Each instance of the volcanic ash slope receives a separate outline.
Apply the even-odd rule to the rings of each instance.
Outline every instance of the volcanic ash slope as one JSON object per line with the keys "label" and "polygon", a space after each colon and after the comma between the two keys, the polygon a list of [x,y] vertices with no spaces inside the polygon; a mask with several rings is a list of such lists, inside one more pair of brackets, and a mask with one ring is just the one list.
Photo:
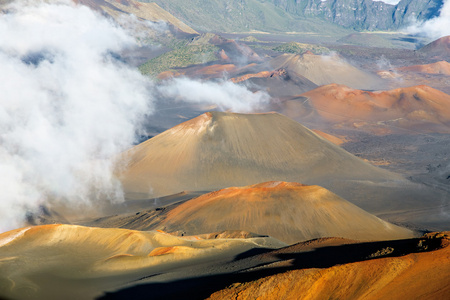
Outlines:
{"label": "volcanic ash slope", "polygon": [[358,240],[388,240],[413,237],[412,231],[388,223],[368,213],[333,193],[319,186],[308,186],[297,183],[277,182],[267,182],[250,186],[228,188],[213,192],[188,201],[169,211],[166,218],[158,227],[169,232],[179,231],[189,235],[228,230],[243,230],[271,236],[288,244],[323,237],[341,237]]}
{"label": "volcanic ash slope", "polygon": [[[142,199],[173,194],[183,191],[210,191],[233,186],[242,186],[275,180],[279,181],[298,182],[323,186],[335,192],[339,191],[347,192],[353,188],[343,187],[341,182],[358,181],[353,185],[354,189],[360,189],[362,185],[381,184],[390,181],[402,181],[402,176],[374,167],[319,136],[300,124],[282,115],[274,113],[262,114],[243,114],[210,112],[178,125],[135,147],[124,154],[124,160],[128,160],[128,166],[120,175],[127,196]],[[346,196],[337,193],[347,199],[352,200]]]}
{"label": "volcanic ash slope", "polygon": [[434,56],[432,57],[446,58],[446,59],[450,58],[450,36],[444,36],[426,45],[420,49],[419,48],[418,52],[428,56],[429,57]]}
{"label": "volcanic ash slope", "polygon": [[309,103],[323,120],[336,125],[356,126],[366,128],[380,129],[385,124],[391,132],[403,129],[401,132],[413,133],[418,132],[439,132],[446,133],[450,132],[450,95],[425,85],[402,88],[386,91],[371,92],[353,89],[344,85],[330,84],[310,91],[300,95],[308,98]]}
{"label": "volcanic ash slope", "polygon": [[[238,275],[234,274],[235,284],[229,283],[229,287],[212,294],[208,299],[268,299],[400,299],[448,299],[450,294],[450,232],[428,234],[421,238],[417,239],[337,246],[331,247],[326,246],[328,240],[311,241],[319,246],[325,244],[321,249],[317,247],[312,251],[302,253],[294,249],[299,245],[274,251],[280,258],[284,252],[287,258],[296,257],[294,270],[260,278],[253,281],[239,281]],[[331,261],[324,267],[324,263],[327,259]],[[306,246],[312,243],[307,241]]]}
{"label": "volcanic ash slope", "polygon": [[446,61],[439,61],[434,63],[421,65],[416,65],[398,68],[397,69],[398,71],[405,72],[415,72],[431,74],[438,74],[449,75],[450,77],[450,63]]}
{"label": "volcanic ash slope", "polygon": [[270,64],[274,69],[278,69],[282,68],[299,74],[305,77],[317,85],[322,85],[335,83],[348,85],[354,88],[363,89],[373,89],[380,88],[381,82],[379,78],[375,75],[359,69],[356,67],[350,64],[337,55],[325,56],[308,53],[302,55],[296,54],[283,54],[271,60]]}
{"label": "volcanic ash slope", "polygon": [[236,255],[254,248],[279,248],[285,244],[270,238],[228,239],[204,239],[200,237],[177,237],[159,232],[144,232],[121,229],[107,229],[69,225],[46,225],[19,229],[0,234],[0,298],[15,299],[91,299],[102,294],[105,289],[111,290],[143,277],[170,272],[199,264],[213,263],[225,259],[232,259]]}

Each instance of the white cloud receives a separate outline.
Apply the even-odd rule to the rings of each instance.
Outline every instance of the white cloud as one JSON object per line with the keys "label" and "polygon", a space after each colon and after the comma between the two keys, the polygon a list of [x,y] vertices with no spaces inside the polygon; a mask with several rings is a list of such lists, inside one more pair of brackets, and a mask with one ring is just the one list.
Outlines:
{"label": "white cloud", "polygon": [[115,60],[111,54],[134,44],[134,39],[125,31],[86,7],[76,5],[69,1],[55,1],[51,4],[37,1],[27,3],[19,1],[9,8],[9,13],[0,16],[0,96],[0,183],[1,187],[0,202],[0,231],[19,227],[25,211],[37,209],[39,205],[51,199],[70,203],[74,206],[102,200],[119,201],[123,198],[120,183],[113,177],[111,157],[130,146],[133,142],[137,125],[144,115],[151,110],[150,96],[147,88],[148,82],[140,73]]}
{"label": "white cloud", "polygon": [[437,39],[444,36],[450,35],[450,0],[445,0],[440,12],[439,16],[426,21],[421,23],[417,22],[409,27],[408,26],[407,31],[413,34],[423,34],[433,39]]}
{"label": "white cloud", "polygon": [[[141,26],[136,19],[132,17],[120,21],[124,28],[83,6],[74,4],[71,0],[36,1],[15,1],[8,9],[8,13],[0,15],[0,217],[0,232],[21,226],[27,211],[36,211],[41,204],[64,203],[71,207],[81,206],[100,201],[123,201],[123,194],[120,183],[113,174],[115,166],[111,158],[132,145],[145,115],[151,113],[154,92],[159,92],[169,97],[180,97],[187,102],[216,104],[226,109],[237,111],[249,111],[268,101],[267,94],[252,93],[245,88],[229,82],[215,83],[199,82],[186,79],[175,79],[155,89],[153,83],[138,71],[115,59],[122,50],[136,46],[135,29]],[[159,31],[167,29],[163,23],[153,24],[147,23],[142,26]]]}
{"label": "white cloud", "polygon": [[382,2],[393,5],[397,5],[400,1],[401,0],[379,0],[379,2]]}
{"label": "white cloud", "polygon": [[163,96],[177,99],[186,102],[206,105],[211,104],[217,105],[222,110],[230,110],[243,113],[254,111],[261,108],[269,102],[270,97],[265,92],[259,92],[253,93],[243,86],[235,84],[229,81],[215,82],[207,82],[195,81],[188,78],[175,78],[157,88]]}

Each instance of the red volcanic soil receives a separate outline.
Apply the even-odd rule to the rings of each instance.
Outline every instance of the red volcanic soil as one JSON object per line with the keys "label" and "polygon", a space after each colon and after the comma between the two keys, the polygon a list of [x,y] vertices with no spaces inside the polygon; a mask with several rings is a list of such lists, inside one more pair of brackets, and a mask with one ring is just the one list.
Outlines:
{"label": "red volcanic soil", "polygon": [[227,74],[236,71],[237,67],[233,64],[216,64],[212,65],[198,68],[193,68],[189,70],[185,70],[184,75],[191,77],[210,79],[215,78],[223,78],[225,74]]}
{"label": "red volcanic soil", "polygon": [[336,124],[342,124],[360,127],[375,125],[389,125],[393,128],[400,128],[425,131],[450,132],[450,95],[425,85],[402,88],[386,91],[382,91],[372,92],[354,89],[348,87],[343,85],[330,84],[305,93],[301,95],[308,98],[310,103],[321,117],[327,121]]}
{"label": "red volcanic soil", "polygon": [[431,74],[439,74],[450,75],[450,63],[446,61],[440,61],[434,63],[422,65],[417,65],[399,68],[397,69],[398,71],[407,72],[417,72]]}
{"label": "red volcanic soil", "polygon": [[345,137],[341,136],[340,137],[332,135],[316,129],[311,130],[316,133],[316,134],[333,143],[333,144],[340,145],[346,142],[347,141]]}
{"label": "red volcanic soil", "polygon": [[278,69],[280,70],[272,71],[262,71],[255,74],[248,74],[234,78],[231,78],[230,80],[235,83],[245,81],[251,78],[259,78],[276,77],[281,76],[283,72],[286,73],[286,71],[282,69]]}
{"label": "red volcanic soil", "polygon": [[[260,87],[255,90],[261,89],[267,91],[273,98],[280,98],[300,94],[313,89],[318,86],[308,79],[294,71],[282,68],[272,71],[266,70],[256,73],[250,71],[245,73],[241,72],[236,72],[236,74],[246,74],[230,79],[235,83],[247,81],[251,87]],[[245,69],[250,69],[250,66]],[[244,68],[240,70],[244,71]]]}
{"label": "red volcanic soil", "polygon": [[174,77],[184,76],[200,78],[208,78],[208,79],[225,77],[223,75],[236,71],[237,67],[233,64],[215,64],[211,65],[202,67],[197,67],[197,66],[177,71],[165,71],[160,73],[157,77],[162,80]]}
{"label": "red volcanic soil", "polygon": [[272,181],[243,187],[232,187],[209,193],[186,202],[169,211],[166,218],[160,223],[158,228],[168,232],[182,232],[188,235],[194,235],[227,230],[242,230],[270,236],[289,244],[321,237],[335,236],[359,240],[389,240],[414,236],[413,232],[386,222],[370,214],[322,187],[289,182]]}
{"label": "red volcanic soil", "polygon": [[23,228],[0,234],[0,299],[64,299],[68,300],[95,299],[105,291],[117,288],[146,276],[172,272],[177,269],[186,269],[202,263],[214,263],[227,257],[232,257],[257,247],[279,248],[285,244],[267,237],[228,239],[206,239],[202,237],[179,237],[155,231],[138,231],[115,228],[102,228],[67,225],[45,225]]}
{"label": "red volcanic soil", "polygon": [[[450,294],[450,247],[449,232],[428,234],[418,239],[382,243],[345,245],[328,247],[327,240],[318,240],[309,252],[295,251],[295,246],[275,251],[274,256],[292,258],[289,262],[294,270],[272,275],[248,282],[242,281],[238,282],[235,274],[235,283],[226,288],[211,295],[208,299],[369,299],[447,299]],[[348,256],[347,261],[338,259],[328,265],[323,261],[337,257]],[[366,256],[361,259],[357,259],[358,256]],[[300,244],[300,250],[305,246]]]}
{"label": "red volcanic soil", "polygon": [[445,57],[450,57],[450,36],[445,36],[426,45],[419,50],[418,51],[425,54],[429,55]]}
{"label": "red volcanic soil", "polygon": [[289,54],[282,54],[273,59],[269,63],[274,69],[278,69],[282,68],[296,73],[305,77],[317,85],[322,85],[335,83],[342,84],[355,88],[366,89],[375,89],[380,87],[380,79],[373,74],[365,71],[354,66],[347,62],[341,57],[337,55],[326,56],[324,55],[316,55],[309,53],[304,53],[303,55]]}

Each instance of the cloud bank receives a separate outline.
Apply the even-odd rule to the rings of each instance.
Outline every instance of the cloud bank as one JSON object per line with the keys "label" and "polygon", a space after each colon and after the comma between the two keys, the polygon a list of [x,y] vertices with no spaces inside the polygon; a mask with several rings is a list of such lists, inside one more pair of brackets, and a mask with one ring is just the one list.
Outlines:
{"label": "cloud bank", "polygon": [[445,36],[450,35],[450,0],[445,0],[440,12],[439,16],[426,21],[421,23],[416,23],[407,28],[407,32],[414,34],[421,34],[429,37],[433,39],[437,39]]}
{"label": "cloud bank", "polygon": [[175,78],[158,87],[159,92],[163,97],[174,98],[180,101],[197,104],[212,104],[217,105],[220,110],[230,110],[234,112],[246,113],[254,111],[259,109],[269,102],[270,98],[268,94],[264,92],[259,92],[253,93],[243,86],[235,84],[229,81],[215,82],[206,82],[196,81],[186,78]]}
{"label": "cloud bank", "polygon": [[153,111],[153,104],[158,93],[192,103],[217,104],[225,110],[248,111],[267,101],[269,96],[262,94],[253,94],[244,87],[225,82],[221,83],[198,82],[187,79],[176,79],[158,87],[136,69],[126,65],[120,59],[120,52],[133,47],[148,36],[136,36],[136,28],[146,27],[161,32],[167,29],[164,23],[145,24],[132,17],[121,19],[119,25],[84,6],[75,4],[68,0],[47,1],[15,1],[0,17],[0,146],[0,232],[21,227],[27,212],[36,212],[42,204],[61,203],[69,207],[83,207],[101,201],[123,201],[123,194],[120,182],[114,177],[115,163],[112,158],[133,145],[143,122]]}
{"label": "cloud bank", "polygon": [[147,113],[151,112],[151,95],[148,88],[148,82],[140,73],[116,60],[114,54],[134,44],[134,39],[124,30],[84,6],[76,5],[69,1],[55,1],[51,4],[38,1],[30,2],[17,2],[9,8],[7,14],[0,16],[0,96],[0,183],[2,187],[0,197],[0,232],[21,226],[25,211],[34,211],[42,204],[48,201],[69,202],[72,206],[85,205],[92,201],[121,201],[123,197],[120,184],[114,177],[112,157],[132,145],[139,123]]}

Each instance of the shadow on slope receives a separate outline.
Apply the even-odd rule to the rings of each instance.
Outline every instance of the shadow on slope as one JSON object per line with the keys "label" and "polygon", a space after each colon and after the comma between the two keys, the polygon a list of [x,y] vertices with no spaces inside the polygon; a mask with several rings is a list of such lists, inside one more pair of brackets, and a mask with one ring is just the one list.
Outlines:
{"label": "shadow on slope", "polygon": [[[244,260],[252,260],[255,266],[212,276],[205,276],[163,283],[147,283],[130,287],[113,293],[108,293],[99,299],[146,299],[151,295],[152,299],[177,299],[189,295],[189,299],[204,299],[208,297],[214,292],[225,288],[232,289],[235,283],[243,284],[292,270],[316,268],[329,268],[334,266],[353,263],[362,264],[370,260],[387,257],[392,258],[399,258],[422,252],[429,252],[442,249],[441,254],[448,251],[449,239],[445,234],[430,234],[420,238],[403,240],[349,244],[352,241],[332,238],[309,241],[273,251],[269,251],[249,257],[247,253],[237,256],[235,261],[241,261],[241,265],[249,265]],[[365,274],[369,277],[375,277],[380,274]],[[390,270],[384,270],[386,276]],[[441,282],[444,288],[447,283]],[[366,285],[365,290],[371,287]],[[437,254],[434,252],[426,255]],[[138,281],[132,284],[139,284]]]}

